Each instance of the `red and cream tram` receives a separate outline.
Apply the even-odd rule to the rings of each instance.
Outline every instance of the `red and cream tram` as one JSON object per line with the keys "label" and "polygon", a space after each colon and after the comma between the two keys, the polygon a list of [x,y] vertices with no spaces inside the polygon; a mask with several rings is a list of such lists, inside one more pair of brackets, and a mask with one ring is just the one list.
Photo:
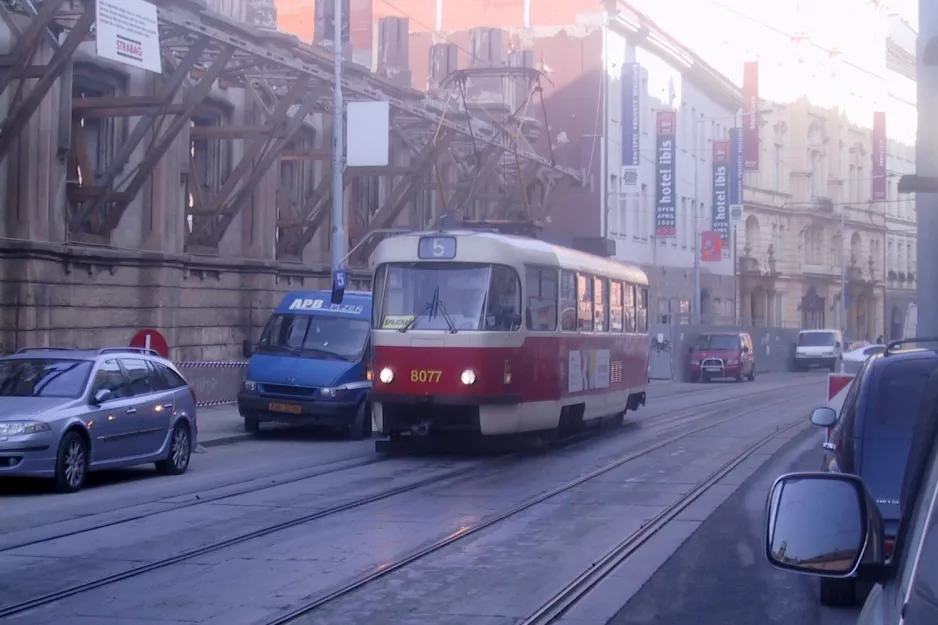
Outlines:
{"label": "red and cream tram", "polygon": [[530,238],[485,231],[462,230],[403,234],[382,241],[371,256],[374,268],[373,355],[373,417],[378,431],[391,437],[445,433],[473,433],[487,436],[556,431],[598,423],[603,418],[621,419],[623,413],[645,404],[649,355],[646,274],[636,267]]}

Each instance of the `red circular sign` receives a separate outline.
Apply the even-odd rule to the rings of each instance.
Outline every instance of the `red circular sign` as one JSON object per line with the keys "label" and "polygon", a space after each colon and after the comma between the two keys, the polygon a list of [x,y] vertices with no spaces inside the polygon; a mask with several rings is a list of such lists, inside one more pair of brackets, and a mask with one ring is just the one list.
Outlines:
{"label": "red circular sign", "polygon": [[152,329],[145,329],[134,335],[130,342],[129,346],[139,348],[147,348],[155,350],[158,354],[164,358],[169,358],[168,344],[164,336],[156,330]]}

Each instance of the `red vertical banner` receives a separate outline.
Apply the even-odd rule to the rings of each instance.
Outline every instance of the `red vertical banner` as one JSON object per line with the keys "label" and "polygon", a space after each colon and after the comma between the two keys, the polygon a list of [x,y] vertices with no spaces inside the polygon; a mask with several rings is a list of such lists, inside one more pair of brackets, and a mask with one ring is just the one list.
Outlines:
{"label": "red vertical banner", "polygon": [[349,0],[349,26],[350,30],[349,39],[353,50],[368,50],[372,49],[373,39],[373,17],[372,0]]}
{"label": "red vertical banner", "polygon": [[874,201],[887,201],[887,141],[885,112],[874,112],[872,135],[872,165],[871,169],[872,177],[872,185],[871,196]]}
{"label": "red vertical banner", "polygon": [[744,66],[743,83],[743,96],[744,100],[743,115],[743,165],[744,171],[759,171],[760,106],[758,62],[746,62]]}

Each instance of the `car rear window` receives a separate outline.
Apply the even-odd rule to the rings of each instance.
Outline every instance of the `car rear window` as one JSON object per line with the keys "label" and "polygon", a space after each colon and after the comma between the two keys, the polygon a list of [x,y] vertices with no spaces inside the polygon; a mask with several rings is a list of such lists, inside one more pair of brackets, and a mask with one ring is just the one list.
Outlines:
{"label": "car rear window", "polygon": [[809,332],[805,333],[800,333],[798,340],[798,345],[805,347],[833,347],[836,342],[836,337],[834,333],[824,332]]}
{"label": "car rear window", "polygon": [[878,385],[875,420],[875,427],[892,430],[907,430],[911,436],[916,421],[929,377],[938,367],[938,359],[918,359],[887,364]]}

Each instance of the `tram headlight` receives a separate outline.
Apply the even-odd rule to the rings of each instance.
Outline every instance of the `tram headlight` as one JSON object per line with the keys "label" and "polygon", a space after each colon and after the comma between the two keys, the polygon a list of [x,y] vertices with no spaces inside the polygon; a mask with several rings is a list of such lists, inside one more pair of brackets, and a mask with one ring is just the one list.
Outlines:
{"label": "tram headlight", "polygon": [[460,378],[461,382],[465,385],[471,385],[475,383],[477,379],[475,371],[471,369],[466,369],[461,373]]}
{"label": "tram headlight", "polygon": [[379,379],[382,383],[386,384],[390,384],[394,379],[394,373],[392,369],[388,367],[384,367],[379,373]]}

